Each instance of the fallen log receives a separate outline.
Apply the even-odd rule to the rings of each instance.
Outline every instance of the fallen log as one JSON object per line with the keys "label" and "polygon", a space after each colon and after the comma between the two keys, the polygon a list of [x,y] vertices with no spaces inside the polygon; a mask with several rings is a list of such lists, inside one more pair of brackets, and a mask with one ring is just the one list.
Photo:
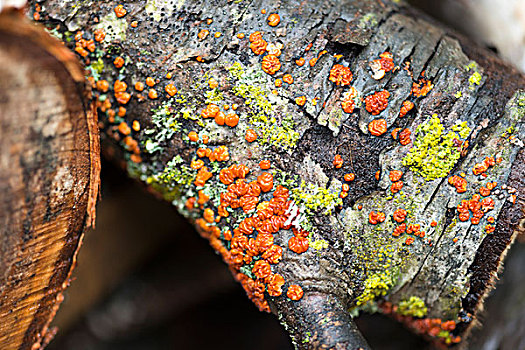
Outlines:
{"label": "fallen log", "polygon": [[365,309],[389,314],[441,345],[455,345],[469,332],[523,216],[523,122],[525,110],[524,76],[493,54],[404,5],[386,1],[220,2],[188,1],[175,3],[170,1],[82,3],[77,4],[48,0],[36,3],[30,12],[83,58],[94,90],[104,139],[116,160],[124,161],[130,175],[144,182],[186,216],[224,259],[260,310],[275,312],[288,330],[298,348],[367,347],[351,324],[350,315]]}
{"label": "fallen log", "polygon": [[83,72],[76,57],[58,41],[30,22],[18,10],[4,10],[0,15],[0,152],[0,349],[39,349],[49,341],[55,332],[49,325],[63,298],[62,293],[68,284],[85,228],[93,224],[95,217],[94,206],[97,198],[99,162],[99,141],[95,110],[89,101]]}

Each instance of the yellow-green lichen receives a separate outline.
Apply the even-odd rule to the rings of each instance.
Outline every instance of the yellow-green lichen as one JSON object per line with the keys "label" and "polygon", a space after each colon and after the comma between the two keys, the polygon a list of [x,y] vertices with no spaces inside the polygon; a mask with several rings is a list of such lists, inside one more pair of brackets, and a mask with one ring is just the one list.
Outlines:
{"label": "yellow-green lichen", "polygon": [[271,115],[273,108],[272,104],[269,101],[267,93],[261,87],[244,83],[239,83],[241,84],[236,84],[233,88],[233,92],[238,96],[244,97],[245,104],[253,108],[257,108],[259,113],[253,113],[253,117],[258,119],[263,122],[269,122],[269,115]]}
{"label": "yellow-green lichen", "polygon": [[[346,235],[355,262],[352,267],[354,274],[351,279],[364,282],[360,289],[364,289],[355,301],[359,311],[372,300],[378,297],[386,295],[398,282],[399,278],[413,257],[411,250],[399,239],[391,235],[394,225],[388,221],[380,225],[368,225],[360,228],[359,224],[367,219],[370,208],[362,210],[354,210],[347,208],[344,214],[343,225],[348,228]],[[377,207],[383,207],[385,202],[377,203]]]}
{"label": "yellow-green lichen", "polygon": [[364,285],[365,288],[362,294],[357,297],[356,304],[358,307],[381,296],[385,296],[394,284],[393,280],[392,275],[386,272],[375,274],[370,276],[365,280]]}
{"label": "yellow-green lichen", "polygon": [[417,127],[413,146],[403,160],[402,164],[408,167],[417,174],[423,177],[427,180],[432,180],[446,176],[454,166],[461,156],[460,151],[455,143],[456,142],[467,137],[470,132],[470,129],[465,122],[459,122],[454,125],[449,132],[445,134],[445,129],[437,115],[435,113],[432,117]]}
{"label": "yellow-green lichen", "polygon": [[467,66],[465,66],[466,71],[475,70],[473,71],[478,71],[478,65],[475,61],[471,61]]}
{"label": "yellow-green lichen", "polygon": [[473,72],[469,78],[468,80],[469,82],[469,89],[474,91],[475,85],[480,85],[482,80],[482,76],[480,72],[480,69],[476,62],[472,61],[470,64],[465,67],[467,71],[471,71],[472,70]]}
{"label": "yellow-green lichen", "polygon": [[525,93],[521,93],[517,98],[517,102],[518,106],[523,107],[525,107]]}
{"label": "yellow-green lichen", "polygon": [[478,72],[474,72],[469,78],[469,83],[471,86],[475,84],[476,85],[480,85],[482,78],[481,74]]}
{"label": "yellow-green lichen", "polygon": [[224,98],[223,94],[219,89],[215,88],[205,93],[206,97],[205,103],[216,103],[224,100]]}
{"label": "yellow-green lichen", "polygon": [[358,26],[361,28],[374,27],[377,25],[378,21],[377,22],[377,17],[375,13],[367,13],[360,18]]}
{"label": "yellow-green lichen", "polygon": [[511,118],[512,121],[517,122],[521,122],[525,117],[525,91],[522,90],[517,92],[516,93],[513,97],[508,105],[509,107],[509,114]]}
{"label": "yellow-green lichen", "polygon": [[300,137],[299,133],[296,130],[296,126],[292,116],[282,111],[275,113],[276,107],[271,101],[276,99],[268,88],[269,80],[265,73],[260,70],[253,70],[245,71],[240,63],[237,62],[226,68],[229,73],[229,80],[237,80],[233,84],[232,91],[237,97],[242,97],[246,106],[246,114],[247,120],[260,136],[258,140],[260,145],[269,144],[287,150],[293,149]]}
{"label": "yellow-green lichen", "polygon": [[302,341],[303,344],[308,343],[310,343],[311,339],[309,338],[312,336],[311,332],[307,332],[305,333],[305,337]]}
{"label": "yellow-green lichen", "polygon": [[166,164],[166,166],[162,172],[152,176],[158,182],[165,184],[170,187],[183,186],[188,186],[194,181],[196,173],[193,169],[183,164],[184,162],[182,158],[178,155]]}
{"label": "yellow-green lichen", "polygon": [[244,76],[245,72],[240,62],[235,62],[235,63],[228,67],[227,68],[228,71],[232,77],[239,80],[240,79]]}
{"label": "yellow-green lichen", "polygon": [[148,137],[142,144],[148,153],[154,153],[162,149],[163,145],[174,136],[175,133],[181,131],[181,118],[188,120],[197,121],[197,125],[202,126],[203,123],[195,109],[187,106],[187,101],[183,94],[179,94],[177,99],[167,101],[157,108],[152,110],[151,120],[153,123],[153,127],[144,130],[144,134]]}
{"label": "yellow-green lichen", "polygon": [[285,116],[281,121],[281,125],[278,125],[275,118],[272,118],[271,123],[266,123],[258,125],[257,129],[260,131],[261,135],[259,142],[261,144],[270,144],[277,145],[282,148],[287,149],[291,149],[295,147],[297,142],[301,136],[299,134],[294,128],[295,125],[291,117]]}
{"label": "yellow-green lichen", "polygon": [[419,318],[423,317],[427,314],[428,310],[423,300],[416,296],[411,296],[408,300],[404,300],[399,303],[397,310],[399,314],[406,316],[418,317]]}
{"label": "yellow-green lichen", "polygon": [[96,81],[100,80],[100,77],[103,72],[104,68],[104,63],[102,59],[98,58],[97,60],[90,62],[92,63],[88,65],[87,64],[86,69],[90,71],[91,75]]}
{"label": "yellow-green lichen", "polygon": [[436,337],[438,338],[442,338],[445,343],[445,344],[449,345],[453,343],[453,336],[450,332],[445,330],[441,330],[437,335]]}
{"label": "yellow-green lichen", "polygon": [[291,192],[291,196],[298,205],[304,207],[307,214],[313,214],[318,211],[322,211],[326,215],[330,215],[333,209],[337,206],[342,205],[342,200],[337,192],[333,192],[326,188],[317,186],[311,183],[307,184],[302,179],[300,186],[292,189]]}
{"label": "yellow-green lichen", "polygon": [[[220,197],[221,193],[226,193],[228,189],[228,186],[223,184],[219,181],[215,182],[210,181],[205,184],[202,190],[209,198],[210,203],[217,207],[221,204]],[[211,172],[215,174],[219,172],[220,170],[219,166],[217,162],[210,162]],[[227,208],[226,210],[231,209]]]}
{"label": "yellow-green lichen", "polygon": [[320,240],[310,241],[309,246],[317,251],[320,250],[328,248],[329,245],[327,241],[326,240],[318,239]]}
{"label": "yellow-green lichen", "polygon": [[[156,191],[162,194],[165,200],[173,202],[176,201],[180,201],[182,194],[185,192],[195,179],[196,175],[196,171],[193,169],[183,164],[184,160],[178,155],[166,164],[163,170],[155,174],[147,176],[144,180],[149,185]],[[186,187],[185,191],[182,187]]]}

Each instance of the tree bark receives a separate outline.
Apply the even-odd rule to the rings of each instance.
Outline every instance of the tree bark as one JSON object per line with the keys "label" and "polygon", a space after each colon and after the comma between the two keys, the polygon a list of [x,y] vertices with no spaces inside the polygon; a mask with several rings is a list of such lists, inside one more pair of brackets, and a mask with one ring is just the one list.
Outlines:
{"label": "tree bark", "polygon": [[[454,344],[469,332],[523,216],[524,166],[524,76],[493,54],[404,5],[385,1],[307,1],[297,2],[237,1],[147,1],[131,1],[118,8],[119,2],[70,4],[46,0],[33,10],[61,38],[84,57],[96,94],[104,141],[117,147],[107,149],[115,159],[124,163],[130,173],[173,204],[190,219],[219,252],[261,310],[271,309],[290,328],[297,348],[342,348],[361,343],[345,310],[379,310],[390,314],[440,344]],[[244,164],[251,172],[237,176],[265,187],[269,180],[259,166],[260,160],[270,160],[273,184],[267,194],[256,196],[256,204],[271,200],[279,184],[289,190],[284,213],[275,208],[277,230],[257,226],[254,234],[249,230],[262,222],[264,204],[256,211],[233,209],[220,194],[246,195],[223,176],[234,164]],[[261,245],[241,244],[235,252],[228,231],[239,237],[255,238],[265,230],[271,230],[273,243],[283,248],[282,261],[271,265],[272,274],[285,277],[282,296],[263,294],[273,282],[261,276],[253,261],[264,261]],[[302,236],[307,231],[309,250],[300,254],[288,249],[292,236]],[[400,236],[392,234],[400,225],[393,214],[399,209],[406,209],[405,225],[421,225]],[[374,109],[368,97],[385,89],[389,94],[385,108]],[[211,104],[228,116],[233,109],[240,119],[235,127],[225,126]],[[391,52],[395,68],[382,73],[377,61],[384,52]],[[392,170],[402,170],[403,190],[396,192],[391,179]],[[477,203],[484,197],[493,199],[495,207],[482,215]],[[329,305],[333,308],[333,328],[318,321]],[[298,302],[286,298],[293,284],[305,290]],[[354,87],[354,112],[343,112],[341,101],[352,99]],[[333,69],[338,64],[351,69],[352,77],[339,75]],[[480,190],[485,193],[487,182],[497,182],[492,192],[475,200]],[[281,22],[274,27],[267,24],[271,13],[279,13]],[[405,116],[399,113],[406,100],[415,105]],[[258,135],[255,142],[245,141],[250,128]],[[465,191],[448,184],[466,180]],[[374,128],[375,119],[386,125],[387,132]],[[387,220],[368,218],[379,210]],[[401,143],[395,133],[410,130]],[[249,35],[261,30],[263,41]],[[355,173],[355,180],[345,180],[344,174]],[[335,167],[336,154],[344,161]],[[236,125],[234,116],[226,124]],[[482,216],[478,224],[473,214]],[[244,220],[254,216],[255,223]]]}
{"label": "tree bark", "polygon": [[83,72],[75,56],[59,42],[47,34],[42,28],[31,23],[18,10],[4,10],[0,15],[0,149],[0,313],[0,349],[41,349],[55,333],[48,327],[63,298],[62,292],[68,285],[85,228],[92,225],[95,219],[95,205],[98,189],[99,145],[96,115],[88,96]]}

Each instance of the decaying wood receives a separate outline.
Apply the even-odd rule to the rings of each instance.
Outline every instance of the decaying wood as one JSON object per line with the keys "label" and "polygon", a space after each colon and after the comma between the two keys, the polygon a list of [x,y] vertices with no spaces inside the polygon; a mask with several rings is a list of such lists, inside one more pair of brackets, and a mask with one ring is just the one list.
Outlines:
{"label": "decaying wood", "polygon": [[[493,54],[403,5],[385,1],[252,1],[131,1],[123,5],[127,13],[121,17],[115,16],[116,1],[75,4],[51,0],[41,1],[35,10],[43,21],[83,56],[93,81],[108,82],[109,91],[99,87],[99,115],[106,142],[120,146],[113,149],[115,159],[125,161],[131,175],[149,184],[196,224],[228,262],[232,263],[228,239],[211,235],[215,227],[236,229],[245,216],[239,208],[215,225],[202,222],[203,208],[211,209],[217,216],[221,192],[228,190],[219,180],[219,171],[232,164],[245,164],[250,170],[247,181],[255,180],[260,173],[258,162],[270,158],[275,185],[281,184],[290,189],[295,202],[288,207],[303,210],[310,225],[295,219],[292,224],[310,229],[310,249],[299,255],[286,248],[293,233],[283,228],[274,234],[274,242],[284,249],[282,260],[271,268],[285,278],[284,292],[293,284],[299,284],[305,292],[302,300],[293,303],[284,296],[266,298],[270,307],[290,330],[297,348],[336,348],[361,343],[345,310],[374,309],[397,313],[397,306],[415,297],[426,305],[424,314],[398,317],[414,329],[423,331],[418,319],[452,321],[454,329],[426,333],[438,342],[454,342],[465,336],[476,321],[476,314],[491,287],[506,250],[513,241],[519,220],[523,217],[524,126],[525,77]],[[425,133],[416,129],[436,120],[445,135],[460,121],[469,126],[468,136],[458,136],[446,150],[461,155],[444,174],[426,180],[420,171],[437,169],[450,158],[441,157],[420,168],[402,163]],[[494,207],[479,224],[458,220],[458,204],[474,195],[488,181],[497,181]],[[215,149],[227,145],[230,158],[225,162],[204,162],[214,176],[202,186],[194,183],[196,171],[189,168],[198,147]],[[261,57],[250,51],[248,35],[259,30],[274,51],[280,49],[280,68],[272,77],[261,70]],[[353,74],[352,86],[358,91],[357,108],[353,113],[342,113],[341,101],[349,90],[327,79],[335,63],[350,67]],[[233,129],[199,117],[202,110],[210,103],[231,106],[238,104],[239,125]],[[410,211],[406,224],[420,224],[426,233],[412,244],[391,234],[397,224],[390,217],[400,207]],[[380,80],[371,78],[370,63],[386,51],[391,52],[397,67]],[[389,91],[388,107],[376,117],[366,111],[362,98],[384,89]],[[391,195],[389,171],[403,170],[403,194]],[[472,168],[489,156],[502,161],[487,171],[487,177],[473,175]],[[377,118],[385,118],[389,132],[379,137],[370,135],[368,124]],[[468,184],[467,192],[458,192],[446,181],[451,175],[464,176]],[[411,130],[411,142],[403,146],[389,134],[397,128]],[[356,173],[345,200],[337,202],[345,173]],[[152,76],[158,99],[150,91],[132,88],[136,82],[144,82]],[[369,225],[368,213],[379,210],[387,214],[385,223]],[[209,144],[189,142],[187,134],[193,130],[210,137]],[[201,190],[211,198],[200,206],[184,205]],[[105,39],[94,44],[97,50],[88,51],[88,44],[96,30],[105,32]],[[294,83],[277,89],[274,81],[286,73],[292,74]],[[426,95],[413,92],[413,85],[427,81],[434,86]],[[404,100],[412,100],[416,107],[403,118],[398,114]],[[267,16],[275,11],[282,21],[275,29],[267,25]],[[243,270],[231,264],[238,278],[247,278],[252,268],[248,262]],[[247,143],[243,135],[251,127],[260,135],[257,142]],[[495,217],[495,233],[486,234],[487,216]],[[116,81],[126,82],[124,97],[113,91]],[[315,197],[320,188],[336,195],[331,199]],[[170,82],[179,90],[172,98],[164,92]],[[341,168],[335,168],[332,162],[337,153],[345,160]],[[329,306],[334,309],[325,322],[319,322]],[[303,108],[294,99],[303,96],[307,99]],[[115,68],[116,58],[123,57],[123,67]],[[300,57],[306,58],[304,67],[294,63]],[[301,179],[316,190],[301,187]],[[119,106],[127,109],[116,116]],[[130,129],[136,120],[140,128]]]}
{"label": "decaying wood", "polygon": [[62,292],[67,287],[85,227],[92,225],[95,219],[94,207],[98,191],[99,151],[98,130],[95,113],[88,99],[83,72],[76,57],[42,29],[29,22],[22,13],[14,10],[6,10],[0,14],[0,244],[0,349],[40,349],[51,339],[55,331],[48,327],[63,297]]}

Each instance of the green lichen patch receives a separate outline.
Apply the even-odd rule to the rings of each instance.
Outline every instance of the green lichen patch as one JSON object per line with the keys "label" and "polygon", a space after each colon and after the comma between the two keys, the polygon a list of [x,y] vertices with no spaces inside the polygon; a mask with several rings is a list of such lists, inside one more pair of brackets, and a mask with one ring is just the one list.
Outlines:
{"label": "green lichen patch", "polygon": [[145,182],[155,190],[162,194],[167,201],[173,202],[181,199],[182,194],[186,192],[184,190],[189,188],[195,179],[196,171],[185,165],[184,164],[184,160],[178,155],[166,164],[166,165],[162,171],[146,177]]}
{"label": "green lichen patch", "polygon": [[153,180],[159,183],[165,184],[168,188],[173,188],[181,186],[190,186],[195,178],[195,171],[191,168],[185,165],[183,159],[178,155],[166,164],[166,167],[161,172],[152,176]]}
{"label": "green lichen patch", "polygon": [[304,207],[307,214],[312,215],[319,211],[326,215],[330,215],[336,206],[342,205],[342,200],[337,192],[327,188],[317,186],[311,183],[306,184],[304,179],[299,186],[291,190],[291,196],[298,205]]}
{"label": "green lichen patch", "polygon": [[318,251],[323,249],[327,249],[329,245],[327,241],[326,240],[318,239],[319,240],[314,240],[309,242],[309,246],[314,249]]}
{"label": "green lichen patch", "polygon": [[193,109],[185,106],[186,101],[182,95],[173,102],[170,100],[163,103],[160,107],[152,110],[151,120],[153,123],[153,128],[145,129],[144,133],[148,138],[142,143],[146,151],[151,154],[162,150],[164,144],[171,139],[172,139],[176,132],[180,131],[182,126],[181,119],[197,120],[199,116],[198,116]]}
{"label": "green lichen patch", "polygon": [[[395,288],[397,284],[401,283],[400,277],[404,274],[407,266],[414,257],[411,249],[404,244],[404,239],[392,236],[393,223],[389,220],[377,225],[368,225],[368,214],[373,208],[389,206],[385,203],[376,202],[372,203],[360,202],[366,205],[362,210],[345,209],[342,219],[344,227],[350,228],[346,234],[347,243],[351,248],[355,257],[355,262],[352,267],[354,274],[351,279],[361,281],[362,289],[355,302],[360,311],[373,301],[386,295]],[[363,221],[367,223],[363,228]]]}
{"label": "green lichen patch", "polygon": [[238,61],[232,65],[227,67],[229,74],[228,80],[233,82],[232,92],[235,95],[243,98],[245,105],[246,115],[248,122],[256,131],[260,137],[258,141],[260,145],[272,145],[285,150],[290,150],[295,147],[300,136],[295,123],[291,114],[277,108],[278,104],[282,106],[286,105],[285,100],[273,94],[269,88],[271,82],[265,73],[262,70],[251,68],[246,71]]}
{"label": "green lichen patch", "polygon": [[378,21],[377,16],[375,13],[368,13],[364,15],[359,19],[359,24],[357,25],[361,28],[368,28],[377,26]]}
{"label": "green lichen patch", "polygon": [[384,272],[371,275],[365,280],[364,285],[365,288],[362,294],[358,296],[356,301],[356,305],[359,306],[363,305],[381,296],[385,296],[389,290],[393,287],[394,281],[391,274],[386,273],[388,272]]}
{"label": "green lichen patch", "polygon": [[224,100],[224,96],[222,92],[217,88],[210,90],[205,93],[206,99],[205,98],[205,103],[209,104],[210,103],[214,103],[216,104]]}
{"label": "green lichen patch", "polygon": [[[263,137],[259,141],[260,144],[268,144],[277,145],[282,148],[287,149],[293,149],[296,145],[300,137],[299,133],[294,129],[295,125],[292,118],[288,115],[281,119],[281,125],[275,124],[273,123],[261,125],[257,129],[262,132]],[[271,119],[276,122],[275,118]]]}
{"label": "green lichen patch", "polygon": [[230,66],[227,67],[227,69],[232,79],[233,78],[239,80],[244,77],[245,72],[240,62],[236,62]]}
{"label": "green lichen patch", "polygon": [[90,74],[96,81],[100,80],[100,78],[104,70],[104,61],[100,58],[98,58],[98,59],[91,62],[91,64],[87,65],[85,69],[89,70]]}
{"label": "green lichen patch", "polygon": [[480,68],[476,62],[472,61],[470,64],[465,67],[468,72],[472,70],[472,73],[469,78],[468,80],[469,84],[469,89],[474,91],[476,84],[478,87],[481,83],[483,78],[480,72]]}
{"label": "green lichen patch", "polygon": [[431,118],[418,126],[415,133],[416,137],[413,146],[403,160],[402,164],[408,167],[417,174],[423,177],[428,181],[447,176],[461,156],[459,148],[454,144],[456,140],[465,139],[471,131],[465,122],[459,122],[452,126],[451,130],[445,133],[445,128],[435,113]]}
{"label": "green lichen patch", "polygon": [[482,78],[481,74],[478,72],[474,72],[469,78],[469,85],[472,89],[473,87],[473,85],[480,85]]}
{"label": "green lichen patch", "polygon": [[508,104],[509,108],[509,115],[511,120],[518,123],[522,122],[525,118],[525,90],[521,90],[516,93]]}
{"label": "green lichen patch", "polygon": [[[225,185],[219,181],[212,183],[211,181],[207,182],[202,190],[210,199],[210,203],[217,207],[220,205],[220,193],[227,193],[227,185]],[[220,170],[218,166],[217,162],[211,162],[211,168],[212,166],[211,172],[215,174],[219,172]],[[233,211],[233,209],[227,208],[228,211]]]}
{"label": "green lichen patch", "polygon": [[409,299],[401,301],[398,306],[397,311],[400,315],[409,316],[421,318],[427,314],[428,310],[423,300],[416,296],[411,296]]}

